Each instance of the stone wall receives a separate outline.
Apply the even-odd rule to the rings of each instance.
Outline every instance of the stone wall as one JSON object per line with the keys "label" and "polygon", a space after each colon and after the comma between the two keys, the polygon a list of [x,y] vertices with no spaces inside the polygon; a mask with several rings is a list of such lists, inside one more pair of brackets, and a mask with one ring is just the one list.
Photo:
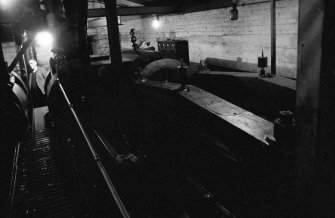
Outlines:
{"label": "stone wall", "polygon": [[[108,34],[107,29],[106,18],[98,18],[96,19],[91,19],[88,23],[88,35],[93,39],[92,41],[93,49],[93,53],[99,55],[104,55],[109,54]],[[121,25],[119,25],[119,29],[121,48],[132,48],[132,44],[130,41],[130,29],[135,28],[135,34],[138,40],[144,41],[144,34],[143,29],[142,20],[140,16],[124,16],[120,18]]]}
{"label": "stone wall", "polygon": [[[156,29],[152,27],[152,21],[156,18],[152,16],[143,17],[142,20],[145,39],[151,42],[157,48],[157,40],[179,38],[189,40],[189,45],[190,61],[198,63],[201,60],[211,57],[245,62],[250,63],[257,63],[257,57],[261,55],[262,50],[264,50],[264,55],[269,57],[269,65],[270,63],[270,2],[266,2],[258,0],[247,0],[245,6],[238,6],[239,15],[239,19],[235,21],[229,20],[229,10],[232,8],[226,8],[176,15],[159,16],[161,26]],[[276,2],[276,16],[277,28],[276,32],[277,42],[277,74],[296,79],[297,49],[298,19],[298,0],[282,0]],[[269,67],[265,70],[270,71]]]}

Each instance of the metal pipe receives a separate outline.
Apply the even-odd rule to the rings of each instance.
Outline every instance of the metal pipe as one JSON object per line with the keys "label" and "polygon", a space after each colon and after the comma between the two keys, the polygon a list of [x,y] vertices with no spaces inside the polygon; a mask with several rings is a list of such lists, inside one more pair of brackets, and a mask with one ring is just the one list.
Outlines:
{"label": "metal pipe", "polygon": [[63,96],[67,103],[71,112],[74,117],[79,128],[88,146],[92,156],[94,160],[97,164],[100,171],[115,201],[116,202],[119,209],[124,218],[129,218],[130,216],[123,203],[116,190],[101,161],[92,144],[89,138],[76,113],[73,108],[73,106],[68,98],[62,85],[58,77],[56,80],[63,95]]}
{"label": "metal pipe", "polygon": [[15,148],[14,154],[14,158],[12,169],[12,173],[10,190],[9,197],[9,205],[7,217],[12,217],[13,213],[14,198],[14,194],[16,187],[17,174],[18,164],[18,160],[20,152],[21,145],[20,141]]}

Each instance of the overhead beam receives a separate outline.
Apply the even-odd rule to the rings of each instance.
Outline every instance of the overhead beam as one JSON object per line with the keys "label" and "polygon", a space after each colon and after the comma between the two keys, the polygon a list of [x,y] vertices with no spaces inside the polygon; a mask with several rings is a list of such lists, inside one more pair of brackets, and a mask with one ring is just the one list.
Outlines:
{"label": "overhead beam", "polygon": [[[150,14],[166,14],[177,13],[177,11],[175,7],[167,6],[164,7],[139,7],[121,8],[117,8],[117,15],[120,16],[143,15]],[[106,16],[106,12],[105,9],[101,8],[103,9],[89,9],[88,12],[88,18],[100,17],[104,17]]]}
{"label": "overhead beam", "polygon": [[232,5],[231,1],[213,0],[209,1],[195,1],[195,2],[191,4],[185,3],[187,4],[183,4],[183,12],[186,13],[191,13],[201,11],[211,10],[215,9],[231,7]]}
{"label": "overhead beam", "polygon": [[137,2],[126,0],[117,0],[117,5],[123,5],[131,7],[140,7],[145,5],[141,4],[140,4]]}

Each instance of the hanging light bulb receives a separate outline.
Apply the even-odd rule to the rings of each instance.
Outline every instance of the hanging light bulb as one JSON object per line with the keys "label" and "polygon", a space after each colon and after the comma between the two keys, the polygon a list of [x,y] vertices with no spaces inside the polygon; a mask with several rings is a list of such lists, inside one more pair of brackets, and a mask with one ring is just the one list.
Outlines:
{"label": "hanging light bulb", "polygon": [[0,8],[5,9],[7,9],[14,3],[10,0],[0,0]]}
{"label": "hanging light bulb", "polygon": [[232,6],[232,10],[231,8],[229,15],[230,13],[230,20],[237,20],[238,18],[238,17],[237,2],[235,1],[233,1]]}
{"label": "hanging light bulb", "polygon": [[53,40],[53,36],[51,35],[52,34],[46,31],[42,31],[44,32],[38,32],[35,37],[35,39],[38,45],[46,47],[51,46],[52,46]]}
{"label": "hanging light bulb", "polygon": [[153,28],[157,29],[158,28],[162,25],[161,24],[159,20],[159,18],[157,15],[156,17],[153,21],[152,24]]}

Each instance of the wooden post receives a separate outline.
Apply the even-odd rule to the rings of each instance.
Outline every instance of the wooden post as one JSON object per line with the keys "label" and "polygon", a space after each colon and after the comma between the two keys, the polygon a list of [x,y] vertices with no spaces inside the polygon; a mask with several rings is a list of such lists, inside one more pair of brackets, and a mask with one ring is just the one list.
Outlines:
{"label": "wooden post", "polygon": [[114,74],[120,75],[122,70],[122,63],[121,50],[119,34],[119,30],[117,13],[116,6],[116,0],[105,0],[105,5],[107,24],[108,31],[109,47],[110,51],[111,63],[113,71],[114,72],[110,72]]}
{"label": "wooden post", "polygon": [[1,85],[5,84],[9,80],[8,71],[5,61],[1,42],[0,40],[0,81]]}
{"label": "wooden post", "polygon": [[296,102],[297,124],[298,132],[297,136],[298,144],[295,150],[295,155],[293,177],[294,193],[302,211],[312,217],[334,217],[334,204],[335,152],[335,115],[334,111],[335,105],[335,51],[335,45],[334,41],[335,27],[333,21],[335,17],[333,11],[335,4],[333,1],[320,0],[300,0],[299,5],[298,53],[297,80],[297,97]]}
{"label": "wooden post", "polygon": [[6,89],[5,88],[6,84],[9,80],[9,77],[7,67],[5,61],[2,46],[1,40],[0,42],[0,120],[1,118],[0,127],[0,136],[2,139],[4,135],[2,134],[5,132],[4,130],[6,127],[2,125],[3,123],[2,119],[3,120],[5,120],[5,93]]}
{"label": "wooden post", "polygon": [[271,74],[274,75],[276,74],[276,0],[271,0],[271,36]]}

